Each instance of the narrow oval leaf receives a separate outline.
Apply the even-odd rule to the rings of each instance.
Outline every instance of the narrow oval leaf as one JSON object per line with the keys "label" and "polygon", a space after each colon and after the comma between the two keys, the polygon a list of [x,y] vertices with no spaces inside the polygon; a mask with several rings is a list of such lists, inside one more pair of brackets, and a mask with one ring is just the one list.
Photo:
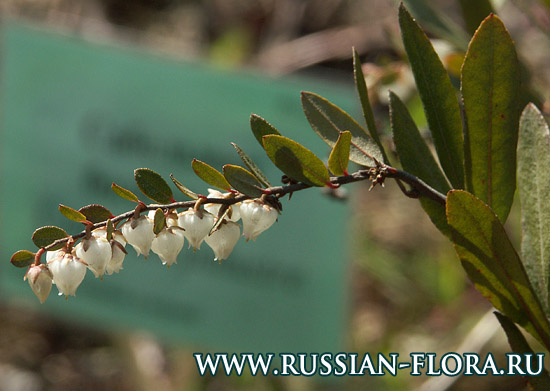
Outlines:
{"label": "narrow oval leaf", "polygon": [[375,165],[374,158],[378,161],[383,161],[383,156],[380,149],[376,143],[352,117],[340,108],[318,95],[310,92],[302,92],[301,99],[304,112],[313,130],[332,148],[335,144],[341,132],[347,130],[351,132],[352,136],[350,152],[350,159],[358,164],[371,167]]}
{"label": "narrow oval leaf", "polygon": [[263,149],[263,136],[270,135],[281,135],[279,131],[272,125],[263,118],[255,114],[251,114],[250,119],[250,125],[253,133],[255,137],[262,147]]}
{"label": "narrow oval leaf", "polygon": [[114,216],[112,214],[108,209],[101,205],[95,204],[91,204],[93,205],[88,205],[83,207],[78,210],[85,216],[87,220],[95,224],[105,221]]}
{"label": "narrow oval leaf", "polygon": [[465,138],[465,167],[466,189],[488,204],[504,223],[512,205],[516,182],[516,150],[518,135],[520,69],[513,42],[502,22],[497,16],[491,15],[485,19],[475,34],[469,46],[462,69],[461,87],[463,98],[466,121]]}
{"label": "narrow oval leaf", "polygon": [[[36,229],[32,236],[32,240],[35,245],[39,248],[45,247],[49,245],[55,241],[69,236],[66,231],[61,228],[54,226],[46,226]],[[56,250],[61,248],[64,244],[61,244],[49,250]]]}
{"label": "narrow oval leaf", "polygon": [[376,125],[373,112],[368,95],[368,91],[360,60],[357,51],[353,48],[353,56],[354,78],[356,87],[360,100],[363,114],[368,132],[379,148],[386,164],[390,164],[386,154],[380,139]]}
{"label": "narrow oval leaf", "polygon": [[135,194],[128,190],[118,185],[113,182],[111,187],[114,193],[124,199],[135,202],[139,202],[138,198]]}
{"label": "narrow oval leaf", "polygon": [[211,166],[203,162],[193,158],[192,167],[197,176],[205,182],[210,185],[226,191],[230,190],[231,186],[230,185],[222,174]]}
{"label": "narrow oval leaf", "polygon": [[[397,152],[404,170],[421,179],[435,189],[444,194],[450,189],[449,185],[424,140],[420,134],[417,127],[403,102],[391,91],[389,96],[390,108],[390,118],[393,137]],[[443,233],[448,236],[449,235],[444,206],[425,198],[421,198],[420,201],[424,209],[436,227]]]}
{"label": "narrow oval leaf", "polygon": [[[506,334],[509,343],[514,353],[528,356],[531,360],[531,368],[534,369],[538,367],[535,359],[534,352],[521,332],[515,324],[505,315],[495,311],[494,313]],[[550,390],[550,376],[547,370],[545,368],[538,376],[524,376],[525,380],[531,385],[533,391],[545,391]]]}
{"label": "narrow oval leaf", "polygon": [[106,239],[110,242],[113,236],[113,233],[115,229],[111,219],[110,218],[107,220],[106,227]]}
{"label": "narrow oval leaf", "polygon": [[328,161],[328,168],[333,174],[338,176],[343,175],[348,175],[347,171],[349,159],[350,146],[351,140],[351,132],[347,131],[343,131],[340,135],[331,152]]}
{"label": "narrow oval leaf", "polygon": [[283,136],[269,135],[271,136],[264,136],[264,147],[268,156],[279,169],[293,179],[314,186],[325,186],[330,183],[330,175],[324,163],[314,154],[308,149],[296,142]]}
{"label": "narrow oval leaf", "polygon": [[399,21],[402,38],[409,60],[423,105],[429,127],[440,163],[447,177],[454,188],[464,188],[463,139],[462,121],[456,92],[444,67],[427,36],[416,23],[408,12],[402,3],[399,9]]}
{"label": "narrow oval leaf", "polygon": [[32,264],[35,260],[35,256],[36,254],[31,252],[27,250],[20,250],[15,253],[11,257],[10,261],[14,266],[19,267],[26,267]]}
{"label": "narrow oval leaf", "polygon": [[550,326],[540,303],[530,283],[524,268],[500,221],[490,207],[470,193],[459,190],[453,190],[448,193],[447,200],[447,216],[456,252],[464,268],[477,289],[499,310],[534,336],[548,349],[550,345]]}
{"label": "narrow oval leaf", "polygon": [[521,201],[522,219],[522,259],[528,275],[548,315],[550,299],[549,295],[550,285],[550,204],[547,199],[550,192],[550,131],[549,127],[540,111],[533,104],[529,104],[524,110],[521,117],[517,155],[518,162],[518,187]]}
{"label": "narrow oval leaf", "polygon": [[173,197],[172,191],[168,184],[159,174],[152,170],[147,168],[141,168],[134,170],[134,178],[140,190],[150,199],[161,204],[167,204],[175,201]]}
{"label": "narrow oval leaf", "polygon": [[259,168],[245,152],[235,143],[231,143],[234,147],[244,163],[250,170],[262,185],[266,187],[272,187],[267,178]]}
{"label": "narrow oval leaf", "polygon": [[174,174],[170,174],[170,177],[174,184],[179,190],[190,198],[195,200],[199,198],[197,194],[192,191],[185,186],[172,175]]}
{"label": "narrow oval leaf", "polygon": [[60,204],[59,206],[59,210],[63,216],[64,216],[70,220],[77,222],[82,222],[86,220],[86,216],[80,212],[70,207]]}
{"label": "narrow oval leaf", "polygon": [[261,189],[261,184],[254,175],[245,169],[241,167],[234,165],[228,165],[223,166],[224,175],[227,180],[233,188],[242,193],[248,196],[256,198],[260,197],[263,193]]}
{"label": "narrow oval leaf", "polygon": [[155,212],[154,217],[154,222],[153,231],[155,235],[158,235],[166,225],[166,219],[164,213],[161,208],[157,208]]}

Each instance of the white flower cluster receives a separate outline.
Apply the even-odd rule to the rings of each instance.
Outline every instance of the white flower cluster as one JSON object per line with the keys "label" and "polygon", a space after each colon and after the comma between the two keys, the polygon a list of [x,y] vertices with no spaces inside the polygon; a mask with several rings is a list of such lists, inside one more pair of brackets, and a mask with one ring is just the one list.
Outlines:
{"label": "white flower cluster", "polygon": [[[192,208],[178,214],[173,213],[167,214],[165,227],[157,234],[154,233],[154,211],[136,218],[131,218],[121,225],[120,229],[114,231],[111,240],[107,241],[107,231],[105,227],[93,230],[88,238],[83,239],[69,251],[65,248],[55,251],[46,252],[46,264],[35,265],[31,266],[25,276],[33,291],[43,304],[51,290],[52,284],[56,285],[60,295],[75,295],[76,290],[85,277],[86,269],[90,269],[96,278],[102,278],[105,273],[109,275],[120,272],[126,253],[126,243],[130,244],[138,254],[147,258],[151,250],[158,255],[163,265],[169,266],[177,262],[177,256],[184,247],[185,238],[196,252],[204,241],[211,247],[215,256],[214,260],[220,262],[229,256],[241,235],[240,225],[236,222],[242,219],[243,235],[246,240],[254,240],[275,222],[279,213],[276,208],[258,199],[242,201],[231,206],[231,210],[215,231],[209,234],[216,222],[221,204],[206,204],[203,209],[196,210]],[[209,188],[209,197],[223,198],[228,195]]]}

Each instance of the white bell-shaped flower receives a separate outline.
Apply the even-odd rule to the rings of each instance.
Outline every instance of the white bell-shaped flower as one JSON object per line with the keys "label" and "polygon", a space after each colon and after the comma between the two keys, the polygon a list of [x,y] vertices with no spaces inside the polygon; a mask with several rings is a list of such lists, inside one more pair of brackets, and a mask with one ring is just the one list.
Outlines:
{"label": "white bell-shaped flower", "polygon": [[[231,205],[231,217],[228,219],[232,221],[237,221],[241,218],[239,208],[241,203],[236,203]],[[217,217],[222,204],[215,204],[209,203],[204,205],[204,209],[206,210],[216,217]],[[221,193],[220,191],[213,189],[208,189],[209,194],[208,197],[211,198],[225,198],[231,193]]]}
{"label": "white bell-shaped flower", "polygon": [[143,254],[146,259],[149,254],[153,239],[154,239],[155,235],[153,231],[153,220],[146,216],[141,216],[136,219],[130,219],[121,226],[122,233],[127,242],[132,245],[138,255]]}
{"label": "white bell-shaped flower", "polygon": [[35,294],[41,303],[45,302],[51,290],[52,286],[53,275],[45,264],[38,265],[32,265],[28,270],[24,278],[27,279],[32,290]]}
{"label": "white bell-shaped flower", "polygon": [[259,200],[246,200],[241,203],[240,211],[243,227],[243,235],[247,241],[250,239],[254,240],[264,231],[270,227],[277,220],[278,212],[275,208]]}
{"label": "white bell-shaped flower", "polygon": [[[126,241],[121,232],[119,231],[114,231],[112,235],[111,247],[112,249],[112,254],[111,258],[107,264],[105,270],[105,274],[112,275],[113,273],[117,273],[122,269],[123,269],[122,265],[125,258],[126,252],[124,249],[126,245]],[[92,235],[98,237],[107,238],[107,231],[105,227],[103,227],[92,231]]]}
{"label": "white bell-shaped flower", "polygon": [[240,236],[240,226],[236,223],[232,221],[224,221],[219,227],[219,228],[210,235],[205,238],[206,243],[211,247],[215,255],[215,261],[221,261],[229,256],[237,242]]}
{"label": "white bell-shaped flower", "polygon": [[172,264],[177,262],[177,256],[183,247],[185,238],[182,230],[175,228],[167,228],[165,227],[153,240],[151,248],[159,257],[164,265],[170,266]]}
{"label": "white bell-shaped flower", "polygon": [[202,242],[215,224],[215,217],[210,213],[208,211],[202,210],[195,211],[192,207],[186,211],[182,212],[178,215],[178,225],[185,230],[182,232],[189,242],[189,246],[193,246],[194,250],[199,249]]}
{"label": "white bell-shaped flower", "polygon": [[76,290],[83,280],[86,273],[86,266],[76,257],[68,253],[62,252],[47,265],[53,277],[53,281],[56,285],[60,295],[75,295]]}
{"label": "white bell-shaped flower", "polygon": [[56,250],[52,251],[47,251],[46,254],[46,262],[49,262],[58,256],[62,251],[63,250]]}
{"label": "white bell-shaped flower", "polygon": [[89,239],[85,238],[75,246],[75,252],[76,256],[86,263],[88,267],[94,274],[96,278],[100,277],[102,278],[108,263],[112,257],[112,251],[111,244],[105,238],[92,235]]}

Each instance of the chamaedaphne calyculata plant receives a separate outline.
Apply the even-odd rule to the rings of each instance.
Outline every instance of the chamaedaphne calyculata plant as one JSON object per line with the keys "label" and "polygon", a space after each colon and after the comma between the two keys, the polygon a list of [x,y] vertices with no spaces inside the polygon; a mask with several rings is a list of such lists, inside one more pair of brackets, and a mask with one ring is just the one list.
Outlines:
{"label": "chamaedaphne calyculata plant", "polygon": [[[251,115],[250,123],[253,134],[271,161],[284,174],[281,186],[273,185],[260,169],[238,145],[233,144],[245,167],[227,164],[221,171],[195,158],[191,164],[196,175],[213,188],[205,195],[193,192],[171,174],[172,183],[190,200],[177,201],[168,183],[156,172],[147,168],[135,169],[134,176],[139,190],[155,203],[145,204],[133,192],[112,183],[113,192],[136,205],[131,211],[115,216],[104,206],[95,204],[76,209],[63,205],[58,208],[66,218],[84,224],[84,231],[70,235],[62,228],[51,226],[39,227],[31,237],[38,251],[19,250],[10,259],[14,266],[26,268],[25,278],[40,301],[45,302],[55,283],[60,295],[73,295],[89,270],[98,278],[121,271],[128,247],[147,258],[152,250],[167,267],[175,263],[186,242],[196,252],[207,243],[219,263],[228,258],[240,237],[254,240],[281,217],[283,197],[315,187],[337,188],[353,182],[371,181],[371,188],[392,178],[407,197],[417,198],[434,225],[452,242],[464,269],[476,288],[490,301],[514,351],[521,353],[533,352],[517,324],[550,351],[550,205],[544,198],[550,191],[550,130],[541,112],[531,103],[521,110],[520,66],[512,39],[501,20],[494,13],[483,19],[469,43],[461,69],[460,91],[456,91],[447,72],[427,36],[402,4],[398,13],[402,39],[424,109],[435,153],[425,141],[405,105],[395,93],[389,91],[389,113],[394,145],[401,167],[394,167],[379,136],[358,54],[352,51],[355,81],[366,127],[328,100],[312,92],[302,92],[301,99],[304,113],[312,128],[332,149],[327,164],[307,148],[280,133],[275,127],[258,115]],[[520,254],[513,246],[504,228],[518,183],[522,213],[522,241]],[[550,389],[550,377],[545,373],[530,382],[535,389]],[[350,160],[360,168],[349,172]]]}

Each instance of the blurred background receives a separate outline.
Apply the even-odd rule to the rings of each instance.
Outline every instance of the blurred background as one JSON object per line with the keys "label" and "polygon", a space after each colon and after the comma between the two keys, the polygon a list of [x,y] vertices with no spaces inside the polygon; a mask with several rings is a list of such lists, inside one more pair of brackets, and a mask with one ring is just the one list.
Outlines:
{"label": "blurred background", "polygon": [[[391,150],[386,99],[389,88],[405,100],[418,125],[425,130],[425,120],[400,41],[396,1],[388,0],[63,0],[1,0],[0,9],[3,25],[17,21],[113,47],[127,47],[225,72],[288,79],[324,81],[354,98],[351,51],[353,45],[360,54],[382,138]],[[493,319],[488,302],[472,287],[461,268],[451,246],[431,224],[416,200],[406,199],[392,182],[369,193],[366,183],[348,186],[338,208],[345,208],[344,257],[332,261],[343,263],[342,301],[329,304],[345,308],[335,312],[343,316],[340,351],[377,354],[395,352],[405,357],[411,352],[492,352],[500,363],[509,349],[504,335]],[[220,351],[220,347],[181,342],[144,328],[107,330],[90,322],[71,322],[70,316],[53,316],[25,302],[5,297],[0,300],[0,390],[319,390],[362,389],[383,390],[406,389],[431,390],[520,390],[526,387],[522,377],[500,377],[414,378],[403,372],[395,377],[349,377],[337,380],[299,377],[199,376],[191,353],[198,351]],[[515,41],[524,69],[525,100],[534,101],[549,115],[550,109],[550,2],[542,0],[492,0],[491,7],[503,20]],[[477,1],[460,0],[410,1],[406,4],[431,38],[457,87],[462,57],[477,23],[469,13]],[[511,214],[507,228],[519,249],[519,214],[517,210]],[[299,235],[301,226],[296,226],[285,235]],[[108,206],[114,197],[108,194],[100,202]],[[312,192],[307,197],[332,197]],[[3,94],[3,103],[11,98]],[[69,300],[78,305],[78,297]]]}

